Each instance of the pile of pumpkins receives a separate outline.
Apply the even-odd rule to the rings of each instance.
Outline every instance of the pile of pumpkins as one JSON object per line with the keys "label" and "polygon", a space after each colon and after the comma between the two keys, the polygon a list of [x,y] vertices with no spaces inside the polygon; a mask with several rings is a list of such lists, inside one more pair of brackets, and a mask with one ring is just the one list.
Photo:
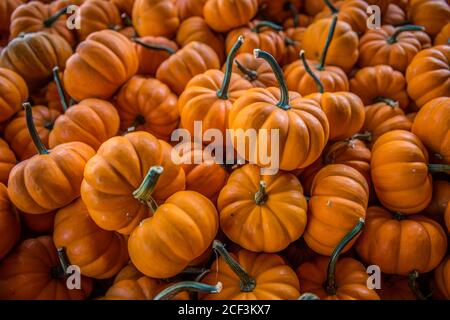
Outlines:
{"label": "pile of pumpkins", "polygon": [[[450,253],[448,243],[450,216],[450,6],[447,0],[38,0],[1,0],[0,11],[0,299],[339,299],[343,300],[450,299]],[[247,145],[239,154],[244,161],[224,165],[219,156],[207,156],[211,141],[185,141],[180,150],[171,137],[179,127],[194,135],[196,122],[201,120],[204,130],[244,130],[279,129],[279,172],[262,175],[263,159],[250,160],[250,155],[258,154],[258,146]],[[177,162],[174,153],[181,159],[208,158],[198,163]]]}

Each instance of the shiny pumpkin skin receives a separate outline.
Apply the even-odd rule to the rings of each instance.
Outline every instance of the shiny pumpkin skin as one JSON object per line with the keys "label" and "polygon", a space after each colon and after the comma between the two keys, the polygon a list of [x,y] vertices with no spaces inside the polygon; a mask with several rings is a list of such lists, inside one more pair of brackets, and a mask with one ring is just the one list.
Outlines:
{"label": "shiny pumpkin skin", "polygon": [[195,16],[187,19],[182,22],[177,32],[176,37],[176,42],[182,47],[191,42],[195,41],[207,44],[216,52],[222,65],[226,58],[225,49],[225,44],[224,37],[219,33],[214,32],[208,25],[202,17]]}
{"label": "shiny pumpkin skin", "polygon": [[84,178],[81,188],[81,196],[92,218],[98,226],[106,230],[114,230],[127,235],[144,219],[152,215],[152,210],[146,205],[135,199],[132,193],[139,187],[150,168],[155,165],[161,165],[164,169],[157,183],[152,196],[157,202],[162,202],[172,194],[185,188],[185,175],[181,167],[174,164],[171,158],[171,147],[165,141],[159,140],[149,133],[143,131],[139,131],[120,136],[113,137],[102,144],[97,153],[87,164],[84,173]]}
{"label": "shiny pumpkin skin", "polygon": [[407,275],[415,269],[421,273],[429,272],[438,266],[445,254],[447,249],[447,238],[445,233],[441,226],[436,222],[421,215],[403,216],[399,219],[395,218],[391,213],[381,207],[370,207],[367,211],[365,227],[356,244],[356,249],[359,255],[365,263],[378,265],[385,274]]}
{"label": "shiny pumpkin skin", "polygon": [[210,69],[220,69],[220,61],[215,51],[209,46],[203,43],[195,41],[189,43],[162,63],[158,69],[156,74],[156,78],[168,85],[175,94],[180,95],[183,91],[191,78]]}
{"label": "shiny pumpkin skin", "polygon": [[11,170],[8,185],[8,193],[12,201],[17,208],[27,213],[35,214],[46,213],[67,205],[74,200],[79,197],[84,168],[86,163],[95,153],[91,147],[81,142],[71,142],[60,145],[49,151],[50,154],[36,155],[19,163]]}
{"label": "shiny pumpkin skin", "polygon": [[181,191],[172,194],[156,211],[153,216],[143,220],[133,231],[128,241],[128,249],[131,260],[139,271],[150,277],[157,278],[165,278],[173,276],[179,273],[193,260],[202,254],[210,245],[217,233],[219,225],[218,213],[212,202],[202,195],[193,191]]}
{"label": "shiny pumpkin skin", "polygon": [[57,256],[56,249],[50,236],[42,236],[37,238],[25,240],[5,259],[0,262],[0,298],[11,300],[84,300],[90,295],[92,288],[92,282],[90,278],[81,277],[81,289],[68,290],[65,278],[59,279],[52,275],[54,268],[59,266],[60,263]]}
{"label": "shiny pumpkin skin", "polygon": [[26,34],[15,38],[2,50],[0,57],[0,67],[11,69],[20,75],[25,81],[30,91],[32,91],[44,85],[49,82],[52,76],[52,69],[56,66],[63,71],[67,61],[72,54],[72,49],[69,43],[65,39],[58,35],[45,32],[39,32]]}
{"label": "shiny pumpkin skin", "polygon": [[[64,80],[65,88],[70,96],[78,101],[90,98],[109,99],[119,87],[135,74],[138,68],[138,59],[137,54],[130,40],[123,35],[113,30],[102,30],[89,35],[86,40],[79,44],[76,50],[76,53],[71,56],[67,62],[67,67],[64,73]],[[88,87],[85,83],[89,83]]]}
{"label": "shiny pumpkin skin", "polygon": [[207,0],[203,8],[203,15],[205,20],[212,29],[218,32],[227,32],[234,28],[242,26],[249,22],[257,13],[258,9],[258,0],[243,0],[239,1],[231,0]]}
{"label": "shiny pumpkin skin", "polygon": [[[334,5],[338,11],[337,15],[340,21],[346,22],[351,26],[352,30],[360,34],[367,31],[367,21],[368,17],[367,10],[367,2],[363,0],[349,0],[345,1],[335,1]],[[323,10],[315,16],[315,19],[318,20],[330,17],[333,14],[329,8],[326,5]]]}
{"label": "shiny pumpkin skin", "polygon": [[450,6],[446,0],[410,0],[408,8],[408,19],[417,25],[421,25],[425,27],[428,34],[433,37],[438,34],[445,25],[449,22],[450,18]]}
{"label": "shiny pumpkin skin", "polygon": [[0,261],[8,254],[20,238],[21,230],[19,216],[15,208],[10,201],[8,195],[6,186],[2,183],[0,183],[0,231],[2,235],[0,242]]}
{"label": "shiny pumpkin skin", "polygon": [[355,94],[348,92],[342,92],[328,93],[326,92],[322,94],[318,93],[309,95],[305,97],[312,99],[318,102],[328,118],[330,129],[329,140],[342,140],[350,138],[360,130],[364,124],[365,114],[364,106],[360,98]]}
{"label": "shiny pumpkin skin", "polygon": [[141,121],[136,127],[136,131],[142,130],[150,133],[157,138],[168,142],[174,129],[176,129],[179,121],[179,114],[177,106],[178,99],[176,95],[171,91],[167,85],[156,79],[136,75],[124,84],[118,93],[116,101],[116,107],[120,116],[120,127],[123,132],[131,127],[138,117],[142,117]]}
{"label": "shiny pumpkin skin", "polygon": [[436,269],[434,272],[434,284],[436,288],[438,295],[445,299],[450,300],[450,258],[448,255]]}
{"label": "shiny pumpkin skin", "polygon": [[372,179],[377,196],[381,203],[387,208],[393,211],[408,214],[412,214],[417,213],[426,208],[431,200],[432,194],[432,180],[431,175],[428,171],[428,153],[424,146],[417,136],[408,131],[400,130],[395,130],[386,133],[377,139],[372,149],[371,172]]}
{"label": "shiny pumpkin skin", "polygon": [[[304,238],[309,247],[314,251],[322,255],[331,255],[334,249],[345,235],[354,227],[360,218],[364,218],[368,203],[369,191],[369,187],[367,182],[363,175],[357,170],[349,166],[342,164],[333,164],[326,166],[318,172],[314,178],[311,188],[311,197],[308,204],[309,206],[308,223],[304,234]],[[358,237],[355,237],[341,252],[345,252],[349,250]]]}
{"label": "shiny pumpkin skin", "polygon": [[296,271],[302,291],[316,294],[322,300],[379,300],[380,298],[374,289],[368,288],[367,283],[368,276],[367,271],[362,263],[352,258],[343,258],[338,260],[336,266],[336,277],[335,279],[337,288],[335,294],[329,293],[325,290],[324,285],[327,279],[327,271],[329,260],[327,257],[319,256],[312,261],[303,263]]}
{"label": "shiny pumpkin skin", "polygon": [[[349,24],[338,19],[335,31],[326,57],[325,64],[339,67],[346,72],[350,71],[356,63],[358,59],[358,37]],[[304,34],[303,47],[307,59],[314,60],[319,60],[322,54],[323,49],[325,45],[328,34],[332,21],[332,19],[329,18],[325,19],[321,19],[308,26]]]}
{"label": "shiny pumpkin skin", "polygon": [[[242,247],[253,252],[264,252],[271,253],[278,252],[284,249],[292,242],[298,239],[303,233],[305,229],[307,217],[306,218],[307,205],[301,184],[294,175],[287,173],[279,173],[275,175],[261,175],[259,166],[248,164],[233,172],[218,197],[217,207],[219,211],[221,228],[228,238]],[[260,180],[266,183],[266,193],[265,200],[258,204],[255,200],[255,195],[259,189]]]}
{"label": "shiny pumpkin skin", "polygon": [[412,127],[412,132],[417,135],[426,147],[431,151],[439,155],[438,157],[442,159],[445,163],[450,163],[450,97],[442,97],[431,100],[420,109],[415,118]]}
{"label": "shiny pumpkin skin", "polygon": [[450,81],[448,80],[450,76],[450,69],[449,65],[450,55],[450,46],[446,45],[440,45],[422,51],[417,54],[411,62],[406,72],[406,79],[408,86],[408,93],[419,108],[423,106],[430,101],[436,98],[450,96]]}
{"label": "shiny pumpkin skin", "polygon": [[7,142],[0,138],[0,183],[7,184],[9,174],[13,167],[16,165],[17,161],[16,157],[14,153],[10,148],[7,143]]}
{"label": "shiny pumpkin skin", "polygon": [[[25,111],[19,111],[16,115],[9,123],[6,128],[4,134],[5,140],[9,143],[11,148],[21,161],[28,159],[37,154],[36,148],[30,136],[25,119]],[[61,114],[55,110],[51,110],[44,106],[33,106],[33,121],[41,139],[45,146],[48,147],[49,136],[56,120]]]}
{"label": "shiny pumpkin skin", "polygon": [[202,130],[217,129],[221,131],[225,140],[226,134],[226,129],[228,128],[229,114],[234,102],[253,86],[239,75],[231,74],[227,97],[222,98],[217,95],[222,86],[225,76],[224,72],[217,70],[209,70],[191,79],[186,86],[178,101],[178,108],[180,115],[180,127],[188,130],[193,137],[195,130],[194,121],[202,121]]}
{"label": "shiny pumpkin skin", "polygon": [[406,109],[409,104],[409,98],[406,89],[406,83],[405,78],[401,72],[393,70],[392,66],[384,65],[380,65],[373,67],[366,67],[357,71],[354,77],[350,81],[350,91],[354,93],[360,97],[365,105],[370,105],[376,102],[376,98],[380,97],[387,98],[397,101],[402,109]]}
{"label": "shiny pumpkin skin", "polygon": [[436,36],[434,40],[434,44],[435,46],[449,44],[450,38],[450,22],[446,24]]}
{"label": "shiny pumpkin skin", "polygon": [[27,99],[29,94],[27,85],[21,76],[15,72],[11,70],[4,68],[0,68],[0,122],[6,121],[22,108],[22,103]]}
{"label": "shiny pumpkin skin", "polygon": [[274,87],[278,84],[275,76],[269,64],[265,60],[256,58],[254,56],[252,53],[239,53],[234,60],[239,62],[243,66],[247,69],[254,72],[254,74],[249,74],[244,72],[237,67],[236,61],[233,65],[232,72],[236,74],[240,75],[251,83],[255,87],[265,88],[268,87]]}
{"label": "shiny pumpkin skin", "polygon": [[390,43],[389,40],[394,34],[398,28],[396,28],[390,25],[385,25],[378,29],[369,30],[365,33],[360,40],[359,49],[360,52],[358,65],[362,67],[381,65],[390,65],[393,69],[404,73],[414,57],[422,48],[422,44],[416,36],[414,31],[405,31],[399,34],[394,43]]}
{"label": "shiny pumpkin skin", "polygon": [[113,29],[121,26],[122,22],[118,8],[110,1],[98,0],[90,0],[84,2],[80,7],[79,15],[80,17],[80,28],[76,30],[79,41],[83,41],[91,34],[98,31],[106,29]]}
{"label": "shiny pumpkin skin", "polygon": [[300,291],[299,282],[295,273],[286,263],[283,258],[276,254],[264,253],[256,253],[241,249],[236,254],[229,253],[256,282],[256,286],[252,292],[241,292],[240,287],[240,279],[229,266],[222,257],[217,258],[210,268],[211,272],[206,275],[202,282],[209,284],[214,284],[218,281],[222,282],[223,288],[221,292],[217,294],[212,294],[202,295],[199,299],[206,300],[296,300],[300,295]]}
{"label": "shiny pumpkin skin", "polygon": [[433,180],[433,195],[431,201],[425,210],[426,216],[444,225],[443,223],[445,219],[445,215],[447,210],[450,199],[450,182],[443,180]]}
{"label": "shiny pumpkin skin", "polygon": [[[151,49],[145,48],[145,47],[134,42],[134,46],[138,56],[139,63],[138,74],[147,74],[152,76],[156,75],[157,70],[162,63],[170,57],[170,53],[165,50]],[[174,51],[178,51],[178,46],[175,42],[164,37],[145,36],[138,39],[141,41],[153,45],[158,45],[167,47]]]}
{"label": "shiny pumpkin skin", "polygon": [[114,232],[104,230],[97,226],[91,218],[83,202],[80,198],[71,204],[61,209],[57,212],[55,217],[53,239],[56,247],[63,247],[71,264],[79,266],[82,274],[86,276],[98,279],[105,279],[110,278],[119,272],[128,261],[127,242],[124,236]]}
{"label": "shiny pumpkin skin", "polygon": [[[329,137],[329,124],[325,114],[316,101],[309,99],[302,98],[297,92],[289,92],[289,110],[284,110],[276,105],[280,99],[280,89],[275,87],[270,87],[265,89],[261,88],[251,88],[234,103],[229,115],[229,128],[234,129],[243,129],[244,133],[248,129],[255,129],[258,133],[260,129],[279,129],[279,135],[280,139],[279,150],[280,154],[279,159],[279,169],[289,171],[300,168],[304,168],[316,160],[320,155]],[[245,155],[240,155],[247,159],[251,151],[255,156],[260,153],[255,151],[259,147],[255,145],[255,150],[250,150],[249,144],[246,145]],[[298,150],[302,151],[294,157],[291,150]],[[236,150],[236,141],[233,142]],[[259,164],[261,159],[256,159]]]}
{"label": "shiny pumpkin skin", "polygon": [[170,37],[174,35],[180,23],[177,12],[177,9],[173,1],[161,0],[136,0],[132,10],[132,23],[137,32],[141,36],[161,36]]}
{"label": "shiny pumpkin skin", "polygon": [[115,107],[107,101],[96,99],[86,99],[81,101],[77,104],[69,107],[65,113],[57,118],[51,131],[49,137],[49,147],[53,148],[58,145],[69,142],[77,141],[82,142],[90,146],[96,151],[103,142],[116,135],[119,128],[119,115]]}

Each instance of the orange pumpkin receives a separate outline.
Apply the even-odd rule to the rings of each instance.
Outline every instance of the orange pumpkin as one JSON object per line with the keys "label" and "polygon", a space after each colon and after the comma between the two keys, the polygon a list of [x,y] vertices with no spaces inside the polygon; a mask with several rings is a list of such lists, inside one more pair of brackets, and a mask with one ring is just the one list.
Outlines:
{"label": "orange pumpkin", "polygon": [[408,12],[408,20],[412,22],[417,25],[421,25],[425,27],[425,31],[431,36],[433,37],[438,34],[445,25],[449,22],[450,18],[450,6],[446,0],[410,0],[407,12]]}
{"label": "orange pumpkin", "polygon": [[38,152],[38,154],[17,164],[11,171],[8,182],[8,193],[12,201],[17,208],[27,213],[31,213],[36,214],[49,212],[67,205],[79,196],[83,170],[86,162],[96,153],[91,147],[81,142],[73,142],[60,145],[49,151],[45,147],[40,139],[33,121],[31,105],[25,102],[27,128]]}
{"label": "orange pumpkin", "polygon": [[124,234],[129,234],[142,220],[153,215],[155,201],[162,202],[175,192],[185,188],[185,175],[181,167],[173,163],[171,156],[171,147],[166,142],[159,140],[147,132],[139,131],[111,138],[102,144],[97,153],[86,165],[84,172],[84,180],[81,187],[81,195],[92,218],[99,227],[106,230],[114,230]]}
{"label": "orange pumpkin", "polygon": [[138,74],[148,74],[154,76],[156,75],[157,70],[162,63],[178,50],[178,45],[174,42],[164,37],[159,37],[148,36],[140,38],[133,38],[134,46],[136,50],[138,57],[139,63]]}
{"label": "orange pumpkin", "polygon": [[16,156],[15,155],[8,145],[4,140],[0,138],[0,183],[7,184],[8,179],[10,171],[14,167],[17,162]]}
{"label": "orange pumpkin", "polygon": [[20,213],[20,217],[22,222],[26,229],[30,231],[34,234],[43,235],[49,235],[53,233],[54,223],[55,211],[50,211],[52,212],[35,215],[37,214]]}
{"label": "orange pumpkin", "polygon": [[119,271],[114,278],[114,283],[116,283],[123,280],[136,280],[142,277],[144,275],[130,262]]}
{"label": "orange pumpkin", "polygon": [[7,42],[9,36],[10,28],[10,18],[14,10],[24,2],[23,0],[8,0],[4,1],[0,1],[0,38],[4,38]]}
{"label": "orange pumpkin", "polygon": [[193,191],[181,191],[173,194],[154,212],[153,216],[143,220],[132,232],[128,241],[128,248],[131,260],[139,271],[150,277],[163,278],[174,276],[184,269],[190,262],[202,254],[210,245],[217,233],[219,224],[216,208],[206,197]]}
{"label": "orange pumpkin", "polygon": [[425,211],[428,217],[442,224],[445,219],[445,214],[449,205],[450,197],[450,182],[442,180],[434,180],[433,183],[433,195],[431,201]]}
{"label": "orange pumpkin", "polygon": [[79,11],[80,27],[76,29],[79,41],[83,41],[91,34],[98,31],[106,29],[120,29],[122,22],[118,8],[110,1],[98,0],[90,0],[84,2],[80,7]]}
{"label": "orange pumpkin", "polygon": [[20,238],[21,230],[19,217],[17,212],[15,208],[10,201],[8,196],[7,189],[3,183],[0,183],[0,230],[2,237],[0,243],[0,260],[7,255]]}
{"label": "orange pumpkin", "polygon": [[437,154],[438,158],[443,159],[445,162],[450,164],[450,97],[443,97],[431,100],[420,109],[415,118],[412,127],[412,132],[418,136],[419,138],[428,149]]}
{"label": "orange pumpkin", "polygon": [[203,15],[208,25],[214,30],[218,32],[227,32],[234,28],[242,26],[246,24],[257,14],[258,8],[258,0],[243,0],[239,1],[231,0],[207,0],[203,8]]}
{"label": "orange pumpkin", "polygon": [[295,300],[299,298],[300,294],[299,282],[295,273],[286,263],[283,258],[276,254],[270,254],[264,253],[260,254],[241,249],[234,254],[227,252],[223,244],[216,240],[213,242],[213,247],[221,256],[215,260],[210,269],[210,271],[201,282],[214,285],[216,281],[220,281],[224,287],[219,294],[211,294],[201,295],[199,299],[206,300]]}
{"label": "orange pumpkin", "polygon": [[260,5],[264,16],[266,16],[271,20],[276,22],[281,23],[290,17],[291,17],[294,12],[298,12],[302,6],[302,0],[282,0],[278,1],[264,0],[259,0]]}
{"label": "orange pumpkin", "polygon": [[450,42],[450,22],[446,24],[439,33],[440,34],[437,34],[435,38],[434,43],[435,46],[449,44]]}
{"label": "orange pumpkin", "polygon": [[[318,172],[314,178],[311,188],[311,197],[308,204],[309,208],[308,223],[304,234],[304,238],[309,247],[316,252],[322,255],[331,255],[334,249],[345,235],[351,230],[360,218],[364,218],[368,203],[369,191],[368,183],[358,170],[343,164],[334,164],[326,166]],[[342,252],[347,252],[356,240],[356,237],[343,248]]]}
{"label": "orange pumpkin", "polygon": [[447,256],[438,267],[434,272],[434,283],[437,290],[436,290],[441,297],[450,301],[450,256]]}
{"label": "orange pumpkin", "polygon": [[132,11],[132,23],[137,32],[141,36],[163,36],[170,37],[174,35],[180,23],[178,16],[176,6],[173,0],[135,0]]}
{"label": "orange pumpkin", "polygon": [[183,21],[191,17],[203,17],[203,8],[207,0],[176,0],[175,5],[177,9],[178,15],[181,21]]}
{"label": "orange pumpkin", "polygon": [[292,63],[298,60],[299,53],[301,49],[304,35],[306,28],[300,27],[293,28],[289,28],[285,30],[284,35],[285,49],[283,58],[281,61],[281,65],[284,66]]}
{"label": "orange pumpkin", "polygon": [[[315,16],[323,10],[326,6],[324,1],[312,0],[304,0],[303,3],[303,10],[310,16]],[[331,0],[332,3],[336,2],[336,0]]]}
{"label": "orange pumpkin", "polygon": [[421,273],[428,272],[436,268],[446,253],[447,247],[447,240],[445,232],[440,225],[436,222],[423,216],[417,215],[407,216],[400,214],[393,214],[380,207],[370,207],[367,211],[366,222],[366,226],[356,245],[356,249],[360,257],[368,264],[377,264],[383,272],[388,274],[407,275],[415,270]]}
{"label": "orange pumpkin", "polygon": [[[90,278],[81,277],[80,289],[69,289],[66,282],[67,274],[58,257],[56,249],[50,236],[42,236],[37,238],[25,240],[5,259],[0,264],[0,299],[15,300],[84,300],[89,296],[92,290],[92,282]],[[59,257],[63,260],[63,254]]]}
{"label": "orange pumpkin", "polygon": [[[386,11],[384,15],[382,15],[382,24],[385,25],[393,25],[397,26],[403,24],[406,20],[406,12],[399,5],[391,3]],[[395,289],[391,290],[395,292]]]}
{"label": "orange pumpkin", "polygon": [[199,74],[205,72],[210,69],[220,69],[220,63],[219,58],[214,50],[209,46],[203,43],[194,41],[189,43],[162,63],[158,69],[155,77],[166,84],[178,95],[182,93],[190,79]]}
{"label": "orange pumpkin", "polygon": [[333,4],[330,0],[324,0],[326,6],[323,11],[322,11],[315,16],[316,20],[327,18],[333,15],[337,15],[340,21],[343,21],[348,23],[354,31],[360,34],[366,32],[367,28],[367,22],[368,18],[367,9],[368,6],[366,1],[362,0],[356,0],[338,1]]}
{"label": "orange pumpkin", "polygon": [[255,58],[253,54],[249,53],[241,53],[236,56],[233,66],[232,72],[236,74],[240,75],[251,83],[254,87],[258,87],[263,88],[276,86],[278,82],[275,76],[270,65],[264,60]]}
{"label": "orange pumpkin", "polygon": [[138,59],[136,51],[133,47],[132,42],[123,35],[115,31],[109,30],[102,30],[89,35],[87,39],[77,46],[76,53],[71,56],[67,62],[67,67],[64,73],[64,80],[65,88],[70,96],[78,101],[89,98],[109,99],[119,87],[135,74],[138,68]]}
{"label": "orange pumpkin", "polygon": [[387,12],[389,5],[394,1],[392,0],[367,0],[366,2],[370,5],[375,5],[379,7],[382,15]]}
{"label": "orange pumpkin", "polygon": [[406,71],[406,79],[408,86],[407,90],[410,97],[415,101],[416,105],[420,108],[430,101],[436,98],[450,96],[450,81],[447,80],[450,76],[450,69],[448,62],[450,59],[450,46],[446,45],[442,45],[423,50],[416,55],[410,64]]}
{"label": "orange pumpkin", "polygon": [[82,275],[98,279],[105,279],[114,276],[128,262],[127,242],[124,236],[114,232],[104,230],[97,226],[90,216],[81,198],[58,211],[55,217],[55,224],[53,236],[53,240],[57,248],[64,248],[70,264],[79,266]]}
{"label": "orange pumpkin", "polygon": [[350,91],[358,95],[362,100],[365,105],[370,105],[379,101],[383,98],[387,98],[398,102],[402,109],[406,109],[409,104],[409,99],[406,90],[406,82],[402,73],[394,70],[391,66],[385,65],[380,65],[372,67],[366,67],[357,71],[353,79],[350,80]]}

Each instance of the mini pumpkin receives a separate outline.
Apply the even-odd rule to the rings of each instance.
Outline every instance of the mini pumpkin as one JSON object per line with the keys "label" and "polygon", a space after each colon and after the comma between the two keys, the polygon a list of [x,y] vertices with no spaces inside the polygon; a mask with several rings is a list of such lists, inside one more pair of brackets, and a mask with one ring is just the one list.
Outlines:
{"label": "mini pumpkin", "polygon": [[76,29],[79,41],[83,41],[91,34],[98,31],[106,29],[117,29],[121,27],[122,22],[118,8],[110,1],[98,0],[90,0],[84,2],[79,8],[80,28]]}
{"label": "mini pumpkin", "polygon": [[157,70],[162,63],[178,50],[178,45],[174,42],[164,37],[158,37],[148,36],[140,38],[133,38],[134,46],[137,52],[139,63],[138,74],[146,74],[154,76],[156,75]]}
{"label": "mini pumpkin", "polygon": [[18,214],[15,208],[10,201],[8,196],[7,189],[3,183],[0,183],[0,230],[2,237],[0,243],[0,261],[8,254],[20,238],[21,230],[20,222]]}
{"label": "mini pumpkin", "polygon": [[173,0],[135,0],[132,11],[132,23],[137,32],[141,36],[163,36],[170,37],[174,35],[180,23],[178,16],[176,6]]}
{"label": "mini pumpkin", "polygon": [[332,15],[337,15],[340,21],[346,22],[350,25],[353,30],[359,34],[366,32],[367,28],[367,22],[368,18],[367,9],[368,6],[366,1],[362,0],[357,0],[337,1],[333,4],[330,0],[322,0],[326,5],[323,11],[322,11],[315,16],[315,19],[318,20],[330,17]]}
{"label": "mini pumpkin", "polygon": [[17,162],[17,161],[16,157],[14,153],[9,147],[7,143],[7,142],[0,138],[0,183],[7,184],[8,179],[10,171],[14,167]]}
{"label": "mini pumpkin", "polygon": [[259,87],[263,88],[276,86],[278,82],[274,74],[270,65],[265,60],[261,59],[257,59],[253,54],[249,53],[239,53],[235,58],[232,72],[236,74],[240,75],[251,83],[255,87]]}
{"label": "mini pumpkin", "polygon": [[242,26],[246,24],[257,14],[258,8],[258,0],[243,0],[239,1],[231,0],[207,0],[203,8],[203,15],[208,25],[214,30],[218,32],[227,32],[234,28]]}
{"label": "mini pumpkin", "polygon": [[450,6],[446,0],[410,0],[407,12],[408,12],[408,19],[417,25],[421,25],[425,27],[425,31],[431,36],[433,37],[438,34],[445,25],[449,22],[450,18]]}
{"label": "mini pumpkin", "polygon": [[382,14],[382,24],[385,25],[393,25],[397,26],[402,24],[406,21],[407,21],[406,17],[406,13],[403,9],[403,8],[396,4],[392,3],[391,3],[383,16]]}

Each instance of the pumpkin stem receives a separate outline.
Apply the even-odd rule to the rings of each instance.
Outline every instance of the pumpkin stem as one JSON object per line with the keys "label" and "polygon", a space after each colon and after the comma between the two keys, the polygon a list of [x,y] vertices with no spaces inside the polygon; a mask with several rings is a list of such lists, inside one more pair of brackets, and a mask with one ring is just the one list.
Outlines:
{"label": "pumpkin stem", "polygon": [[427,300],[427,298],[421,291],[417,282],[418,276],[419,278],[419,274],[418,270],[414,270],[408,274],[408,285],[411,290],[418,299],[419,300]]}
{"label": "pumpkin stem", "polygon": [[370,142],[372,141],[372,133],[367,131],[364,133],[358,133],[352,136],[348,141],[350,141],[356,139],[363,141]]}
{"label": "pumpkin stem", "polygon": [[374,103],[384,103],[389,106],[393,108],[399,107],[399,105],[398,101],[395,100],[390,98],[382,97],[381,98],[380,96],[373,99]]}
{"label": "pumpkin stem", "polygon": [[335,14],[339,12],[339,10],[332,4],[330,0],[323,0],[323,1],[328,8],[329,8],[333,15],[334,14]]}
{"label": "pumpkin stem", "polygon": [[184,269],[179,273],[184,274],[202,274],[210,271],[210,269],[197,267],[188,267]]}
{"label": "pumpkin stem", "polygon": [[149,170],[140,186],[136,189],[133,193],[134,198],[141,202],[145,204],[155,212],[158,206],[155,201],[151,196],[154,190],[160,176],[164,170],[162,166],[152,166]]}
{"label": "pumpkin stem", "polygon": [[132,22],[130,18],[126,13],[122,13],[121,16],[122,21],[124,22],[124,26],[127,27],[128,27],[132,26]]}
{"label": "pumpkin stem", "polygon": [[292,2],[288,2],[287,4],[287,8],[290,12],[291,11],[293,18],[293,24],[294,28],[300,27],[299,26],[299,15],[297,9],[293,3]]}
{"label": "pumpkin stem", "polygon": [[428,166],[428,170],[433,173],[441,172],[442,173],[450,174],[450,165],[442,164],[429,164]]}
{"label": "pumpkin stem", "polygon": [[24,102],[23,106],[25,110],[26,120],[27,127],[31,138],[39,154],[42,155],[49,154],[49,152],[46,148],[44,144],[42,142],[35,126],[34,123],[31,104],[28,102]]}
{"label": "pumpkin stem", "polygon": [[301,50],[300,53],[300,57],[307,73],[313,78],[317,85],[319,94],[320,93],[324,93],[324,86],[323,84],[317,75],[313,72],[308,63],[305,57],[305,54],[304,50]]}
{"label": "pumpkin stem", "polygon": [[231,79],[233,62],[237,53],[237,52],[244,42],[244,38],[243,36],[239,36],[237,40],[231,49],[227,57],[225,71],[222,85],[220,90],[217,91],[217,97],[223,100],[228,100],[228,91]]}
{"label": "pumpkin stem", "polygon": [[64,90],[62,85],[61,80],[59,76],[59,69],[57,66],[53,68],[53,78],[57,88],[58,93],[62,107],[64,113],[66,112],[68,107],[67,103],[65,99],[65,95]]}
{"label": "pumpkin stem", "polygon": [[263,27],[268,27],[276,31],[282,31],[283,29],[283,27],[279,25],[269,21],[263,21],[256,23],[255,27],[251,29],[252,32],[259,33]]}
{"label": "pumpkin stem", "polygon": [[406,215],[403,214],[399,212],[395,212],[393,215],[394,219],[397,219],[395,220],[400,221],[406,219]]}
{"label": "pumpkin stem", "polygon": [[284,42],[286,46],[295,46],[297,43],[298,42],[286,36],[284,38]]}
{"label": "pumpkin stem", "polygon": [[45,28],[50,28],[53,24],[54,23],[62,16],[67,13],[67,7],[65,7],[54,14],[50,16],[50,17],[45,20],[44,20],[43,24]]}
{"label": "pumpkin stem", "polygon": [[153,44],[147,43],[143,41],[136,37],[133,37],[131,40],[136,43],[142,46],[147,49],[165,51],[171,55],[176,53],[177,52],[173,49],[169,47],[162,45],[157,44]]}
{"label": "pumpkin stem", "polygon": [[213,240],[213,249],[217,251],[229,266],[240,279],[240,288],[241,292],[251,292],[255,289],[256,285],[255,279],[250,276],[233,258],[228,252],[225,248],[224,244],[217,240]]}
{"label": "pumpkin stem", "polygon": [[363,218],[360,218],[358,222],[354,228],[347,234],[343,238],[334,250],[330,258],[330,261],[328,266],[327,277],[327,283],[326,290],[328,294],[332,295],[336,294],[336,289],[337,291],[335,280],[335,271],[338,258],[340,254],[344,248],[361,230],[365,222]]}
{"label": "pumpkin stem", "polygon": [[273,56],[267,52],[263,51],[260,49],[254,49],[254,56],[257,58],[261,58],[267,61],[271,67],[275,75],[277,80],[280,87],[281,94],[280,101],[276,105],[284,110],[290,110],[289,101],[289,93],[287,85],[281,68]]}
{"label": "pumpkin stem", "polygon": [[145,124],[145,118],[141,115],[137,115],[133,122],[132,123],[127,129],[124,134],[134,132],[137,128],[140,124],[141,125]]}
{"label": "pumpkin stem", "polygon": [[197,292],[212,293],[220,293],[222,289],[222,284],[223,283],[219,282],[215,285],[210,285],[194,281],[183,281],[168,287],[156,295],[152,300],[168,300],[172,297],[180,292],[185,291]]}
{"label": "pumpkin stem", "polygon": [[393,35],[389,38],[388,37],[387,43],[392,44],[396,43],[397,41],[398,36],[402,33],[406,31],[423,31],[426,29],[422,26],[412,25],[404,25],[396,30]]}
{"label": "pumpkin stem", "polygon": [[267,199],[266,187],[266,183],[265,182],[261,180],[259,183],[259,189],[257,193],[255,194],[254,198],[255,202],[257,205],[261,205],[265,203]]}
{"label": "pumpkin stem", "polygon": [[305,293],[301,295],[298,299],[299,300],[320,300],[320,298],[316,295],[312,293]]}
{"label": "pumpkin stem", "polygon": [[332,41],[337,23],[337,19],[338,19],[337,15],[334,15],[332,21],[326,41],[321,57],[320,62],[317,68],[320,71],[324,70],[325,63],[327,54]]}
{"label": "pumpkin stem", "polygon": [[70,265],[67,257],[64,246],[59,248],[57,248],[57,254],[59,261],[60,262],[58,266],[54,266],[51,270],[52,275],[54,278],[63,279],[67,277],[67,269]]}
{"label": "pumpkin stem", "polygon": [[252,81],[256,80],[258,75],[256,71],[255,70],[251,70],[246,67],[243,65],[237,60],[234,61],[238,68],[245,76],[248,80]]}

